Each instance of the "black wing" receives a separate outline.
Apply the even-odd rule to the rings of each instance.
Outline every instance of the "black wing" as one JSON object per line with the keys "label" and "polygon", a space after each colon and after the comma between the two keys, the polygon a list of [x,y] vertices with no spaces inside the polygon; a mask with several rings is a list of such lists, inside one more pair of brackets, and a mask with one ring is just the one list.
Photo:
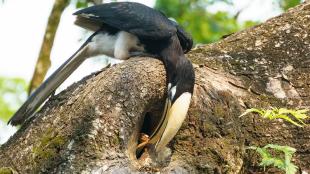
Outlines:
{"label": "black wing", "polygon": [[177,29],[170,21],[168,18],[158,11],[139,3],[129,2],[111,2],[113,3],[108,3],[94,6],[83,9],[76,12],[74,14],[88,19],[99,23],[103,23],[119,29],[133,34],[139,37],[139,38],[157,40],[167,39],[176,33]]}

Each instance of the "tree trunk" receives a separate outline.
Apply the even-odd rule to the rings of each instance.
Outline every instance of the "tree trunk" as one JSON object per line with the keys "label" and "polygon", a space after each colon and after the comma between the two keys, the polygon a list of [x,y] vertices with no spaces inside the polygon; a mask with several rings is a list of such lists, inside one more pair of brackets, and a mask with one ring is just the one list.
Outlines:
{"label": "tree trunk", "polygon": [[[29,120],[9,141],[0,148],[0,167],[7,167],[19,173],[32,173],[36,172],[49,173],[130,173],[134,172],[151,173],[158,171],[165,173],[256,173],[263,172],[263,168],[258,166],[260,157],[253,151],[245,148],[251,145],[262,146],[269,144],[287,145],[297,149],[292,161],[299,167],[299,171],[310,172],[310,127],[299,128],[285,121],[277,120],[270,121],[253,114],[238,118],[249,107],[264,108],[276,107],[295,108],[309,108],[310,76],[310,2],[308,1],[284,14],[257,26],[232,35],[217,43],[199,46],[187,54],[194,64],[196,75],[195,89],[187,119],[173,141],[169,145],[171,155],[169,149],[155,156],[144,153],[140,159],[136,160],[135,149],[145,114],[149,118],[158,118],[162,109],[166,91],[165,71],[160,61],[148,58],[132,58],[125,62],[103,70],[87,77],[56,96],[51,98],[33,119]],[[276,173],[280,171],[267,167],[266,171]]]}

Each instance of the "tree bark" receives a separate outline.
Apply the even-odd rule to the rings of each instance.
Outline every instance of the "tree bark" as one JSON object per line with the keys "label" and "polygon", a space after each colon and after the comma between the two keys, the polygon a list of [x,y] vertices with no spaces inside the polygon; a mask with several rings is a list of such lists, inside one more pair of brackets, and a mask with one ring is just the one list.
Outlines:
{"label": "tree bark", "polygon": [[[169,145],[169,149],[155,156],[143,154],[140,160],[136,160],[135,149],[145,114],[149,118],[158,118],[163,106],[166,88],[165,71],[160,61],[148,58],[132,58],[125,62],[90,75],[49,100],[37,114],[34,118],[25,123],[17,133],[5,144],[0,149],[0,168],[6,167],[18,173],[133,173],[153,173],[157,171],[164,173],[264,173],[263,168],[258,166],[259,158],[256,153],[245,148],[252,145],[261,146],[268,144],[288,145],[297,149],[292,161],[299,167],[299,172],[310,172],[310,126],[300,128],[281,120],[266,120],[254,114],[238,118],[249,107],[264,108],[276,107],[295,108],[309,108],[310,74],[310,1],[306,2],[280,16],[269,20],[265,23],[232,35],[214,44],[198,46],[187,55],[194,64],[196,76],[195,89],[188,115],[180,131]],[[267,167],[266,172],[275,173],[280,171]]]}

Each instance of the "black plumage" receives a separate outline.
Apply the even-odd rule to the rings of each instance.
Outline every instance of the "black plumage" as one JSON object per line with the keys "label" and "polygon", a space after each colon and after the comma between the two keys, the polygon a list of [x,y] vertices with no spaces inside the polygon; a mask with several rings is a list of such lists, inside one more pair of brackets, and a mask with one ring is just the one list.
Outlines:
{"label": "black plumage", "polygon": [[126,31],[135,35],[141,38],[156,40],[169,39],[176,31],[176,27],[171,24],[170,20],[161,13],[159,13],[151,8],[141,4],[132,2],[125,2],[121,3],[113,2],[111,3],[103,4],[83,9],[78,11],[73,14],[78,15],[84,16],[91,20],[101,23],[107,24],[120,30]]}
{"label": "black plumage", "polygon": [[164,113],[159,126],[153,134],[150,142],[160,149],[166,145],[172,138],[180,127],[184,119],[188,109],[191,96],[193,92],[194,82],[195,76],[192,64],[183,54],[187,52],[192,48],[193,42],[189,34],[184,31],[184,29],[175,22],[170,20],[162,13],[142,4],[130,2],[113,2],[82,9],[73,14],[77,16],[76,24],[84,28],[96,31],[87,40],[77,52],[72,56],[43,83],[31,96],[14,115],[9,122],[13,125],[20,124],[32,115],[35,111],[62,82],[87,58],[95,55],[102,54],[108,55],[120,59],[127,59],[133,56],[140,56],[149,55],[160,58],[163,62],[167,73],[168,85],[168,96]]}
{"label": "black plumage", "polygon": [[[163,44],[163,40],[169,40],[173,35],[177,34],[182,46],[185,53],[186,53],[192,48],[193,44],[192,38],[189,34],[185,32],[183,28],[179,26],[176,22],[170,20],[162,13],[149,7],[139,3],[131,2],[113,2],[111,3],[103,4],[86,8],[78,11],[73,14],[81,18],[81,20],[88,21],[96,26],[91,30],[96,30],[102,27],[103,29],[107,28],[111,31],[115,31],[122,30],[130,33],[138,37],[142,43],[143,43],[147,46],[156,45],[155,48],[148,48],[147,52],[154,53],[158,53],[158,50],[163,49],[158,47]],[[77,25],[85,27],[84,23],[80,24],[77,21]],[[160,46],[165,47],[166,45]]]}

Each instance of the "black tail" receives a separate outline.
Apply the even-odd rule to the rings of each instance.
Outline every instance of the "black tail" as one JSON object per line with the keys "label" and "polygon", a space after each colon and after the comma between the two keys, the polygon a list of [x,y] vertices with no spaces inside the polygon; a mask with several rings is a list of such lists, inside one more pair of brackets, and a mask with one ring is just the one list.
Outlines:
{"label": "black tail", "polygon": [[77,68],[87,57],[86,58],[87,46],[88,44],[92,39],[99,31],[96,31],[95,33],[91,35],[75,53],[65,62],[48,78],[34,91],[26,101],[17,111],[11,118],[8,122],[8,124],[14,125],[18,125],[23,123],[26,119],[30,118],[34,113],[41,105],[51,94],[54,91],[64,82]]}

